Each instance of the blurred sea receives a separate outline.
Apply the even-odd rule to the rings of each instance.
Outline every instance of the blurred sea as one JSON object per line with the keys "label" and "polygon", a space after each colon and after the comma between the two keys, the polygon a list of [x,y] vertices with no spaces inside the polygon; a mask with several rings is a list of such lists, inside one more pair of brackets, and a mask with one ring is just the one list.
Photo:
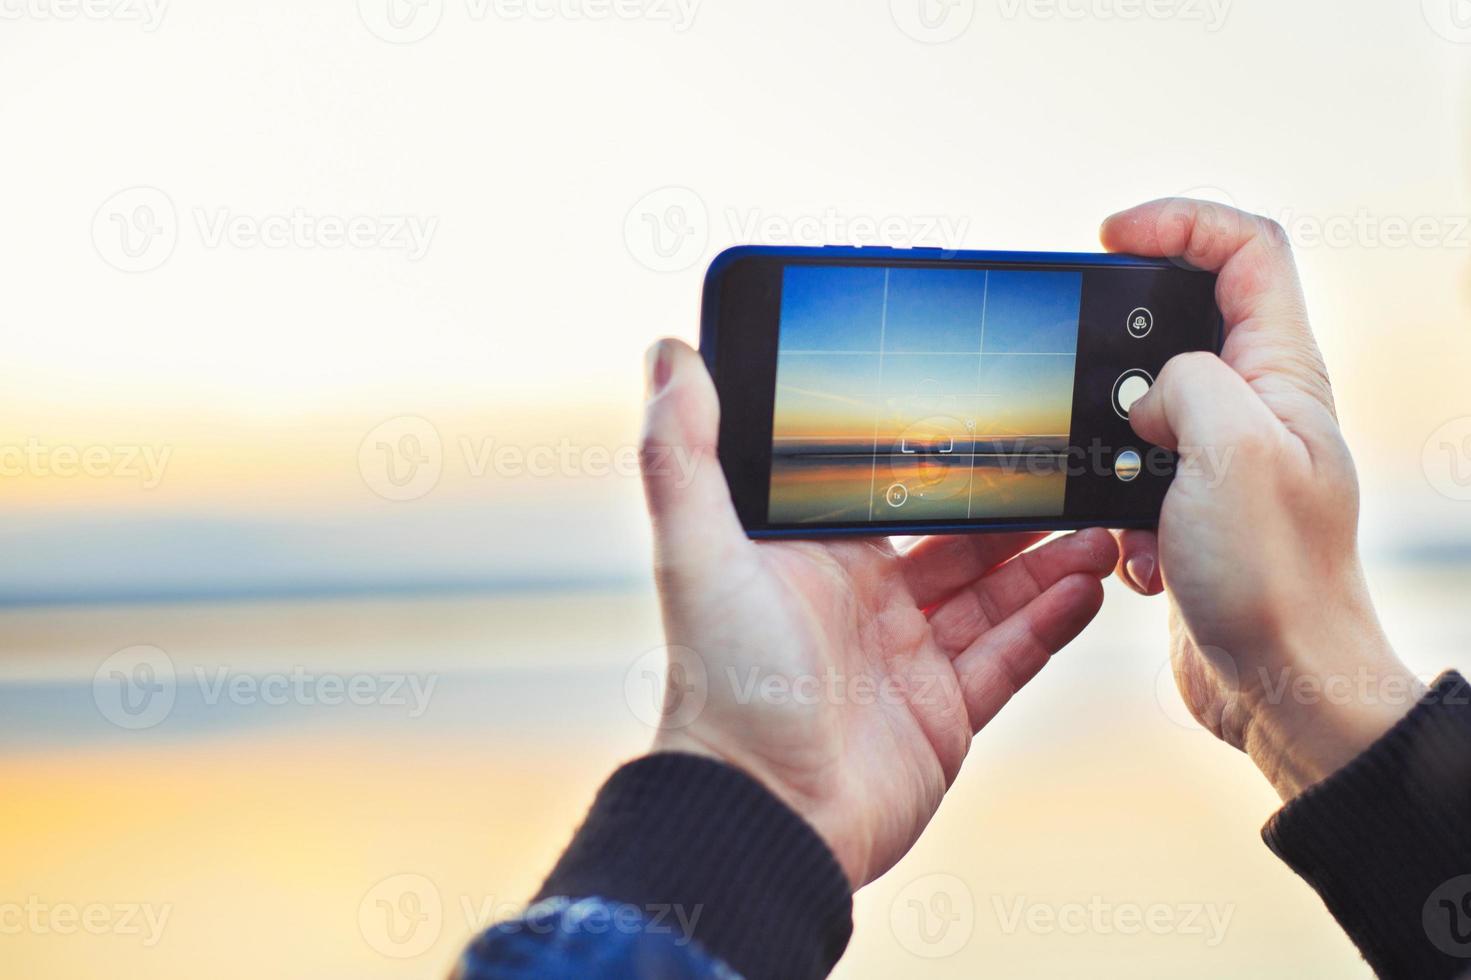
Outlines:
{"label": "blurred sea", "polygon": [[[607,771],[644,748],[650,735],[625,691],[632,665],[661,642],[654,596],[638,587],[456,596],[52,606],[0,612],[0,903],[144,905],[169,911],[160,935],[0,934],[7,975],[195,977],[205,962],[214,977],[401,978],[442,975],[468,936],[531,895]],[[857,899],[857,931],[838,976],[1171,977],[1370,976],[1314,895],[1268,853],[1257,834],[1277,801],[1246,760],[1190,726],[1165,675],[1164,607],[1111,585],[1103,614],[981,737],[938,818],[912,854]],[[1471,664],[1462,615],[1467,569],[1444,565],[1382,565],[1374,580],[1381,611],[1403,654],[1422,672]],[[164,650],[175,680],[172,707],[149,727],[120,727],[106,660],[129,643]],[[393,910],[422,915],[408,932],[387,929]],[[1169,929],[1141,927],[1134,913],[1154,909]]]}

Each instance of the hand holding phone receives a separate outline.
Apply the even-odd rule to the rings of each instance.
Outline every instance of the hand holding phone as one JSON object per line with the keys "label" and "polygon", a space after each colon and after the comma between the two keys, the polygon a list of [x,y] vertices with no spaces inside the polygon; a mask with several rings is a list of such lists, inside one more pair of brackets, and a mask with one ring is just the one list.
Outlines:
{"label": "hand holding phone", "polygon": [[[1119,552],[1105,529],[1085,530],[1037,545],[1044,535],[1025,533],[930,537],[900,553],[889,540],[751,541],[740,524],[714,451],[720,415],[713,384],[697,353],[679,341],[665,340],[652,350],[642,460],[652,522],[668,664],[664,695],[644,703],[662,714],[653,749],[713,756],[752,775],[805,818],[828,843],[855,889],[893,866],[918,837],[958,772],[971,739],[1097,612]],[[691,470],[664,464],[673,456],[697,461]]]}
{"label": "hand holding phone", "polygon": [[[1139,434],[1162,445],[1206,447],[1221,463],[1210,473],[1181,470],[1165,500],[1158,531],[1130,530],[1120,535],[1129,584],[1148,594],[1168,588],[1171,604],[1172,662],[1186,706],[1210,731],[1249,754],[1286,800],[1326,777],[1363,751],[1413,707],[1424,687],[1397,657],[1376,616],[1357,551],[1358,485],[1354,464],[1337,420],[1327,370],[1316,344],[1291,251],[1283,229],[1266,219],[1207,202],[1163,199],[1112,217],[1102,227],[1106,246],[1143,254],[1179,256],[1218,275],[1218,299],[1225,316],[1225,341],[1221,357],[1187,356],[1173,360],[1131,414]],[[1333,696],[1349,685],[1362,696]]]}

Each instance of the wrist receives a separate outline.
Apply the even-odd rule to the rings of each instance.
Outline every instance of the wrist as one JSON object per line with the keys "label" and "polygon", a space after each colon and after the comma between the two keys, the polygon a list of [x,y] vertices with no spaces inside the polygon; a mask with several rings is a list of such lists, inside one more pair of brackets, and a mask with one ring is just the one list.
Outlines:
{"label": "wrist", "polygon": [[1283,665],[1267,671],[1242,694],[1249,720],[1243,747],[1285,802],[1337,772],[1370,747],[1406,715],[1425,694],[1425,686],[1396,655],[1369,612],[1370,623],[1346,619],[1347,629],[1317,630],[1310,650],[1303,644],[1289,644],[1296,649],[1265,661]]}
{"label": "wrist", "polygon": [[745,773],[806,822],[824,842],[842,868],[851,888],[855,891],[866,883],[867,851],[849,836],[838,823],[830,819],[816,801],[789,785],[757,760],[729,751],[686,730],[667,730],[659,733],[650,749],[651,753],[680,753],[708,758]]}

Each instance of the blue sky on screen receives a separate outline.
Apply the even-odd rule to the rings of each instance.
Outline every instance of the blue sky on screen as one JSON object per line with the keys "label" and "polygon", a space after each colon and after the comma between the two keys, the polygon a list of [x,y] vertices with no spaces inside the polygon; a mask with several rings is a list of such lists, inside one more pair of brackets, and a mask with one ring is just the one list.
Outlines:
{"label": "blue sky on screen", "polygon": [[786,269],[783,286],[780,345],[781,351],[877,352],[881,345],[885,354],[922,353],[1009,353],[1074,353],[1083,279],[1079,272],[1002,271],[797,265]]}

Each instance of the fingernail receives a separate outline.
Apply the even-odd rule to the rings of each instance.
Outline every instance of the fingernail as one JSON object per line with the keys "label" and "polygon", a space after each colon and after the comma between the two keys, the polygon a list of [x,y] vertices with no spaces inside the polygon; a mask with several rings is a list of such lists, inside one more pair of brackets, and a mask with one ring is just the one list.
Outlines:
{"label": "fingernail", "polygon": [[1125,571],[1132,582],[1140,592],[1148,593],[1155,568],[1155,560],[1151,555],[1141,554],[1129,558],[1125,565]]}
{"label": "fingernail", "polygon": [[646,352],[645,370],[647,397],[651,398],[660,394],[667,385],[672,373],[672,352],[667,342],[659,341]]}

